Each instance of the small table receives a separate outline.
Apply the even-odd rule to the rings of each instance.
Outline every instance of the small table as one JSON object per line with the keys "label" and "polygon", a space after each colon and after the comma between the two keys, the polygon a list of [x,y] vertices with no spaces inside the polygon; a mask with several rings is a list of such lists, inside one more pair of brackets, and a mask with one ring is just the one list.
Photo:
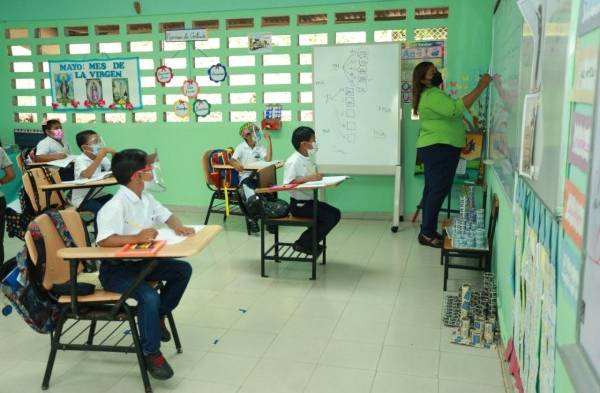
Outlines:
{"label": "small table", "polygon": [[89,188],[89,190],[85,196],[80,206],[92,196],[95,189],[102,188],[118,184],[117,180],[113,176],[107,178],[83,183],[75,181],[64,182],[53,184],[42,185],[41,189],[45,194],[46,206],[50,206],[50,200],[52,192],[59,192],[67,190],[80,189],[84,189]]}
{"label": "small table", "polygon": [[[346,179],[341,177],[338,181],[329,183],[317,182],[311,182],[293,187],[285,185],[278,185],[270,187],[258,188],[254,191],[257,193],[274,193],[282,191],[312,190],[313,194],[313,213],[312,218],[304,218],[289,216],[284,218],[274,219],[268,219],[264,217],[261,221],[261,277],[269,277],[266,275],[265,262],[268,260],[272,260],[278,263],[284,261],[312,262],[312,269],[311,280],[316,280],[316,262],[322,252],[318,250],[317,232],[318,200],[319,190],[336,187]],[[293,250],[293,243],[279,242],[279,232],[277,227],[274,234],[274,243],[269,249],[265,251],[265,226],[270,224],[277,225],[313,227],[312,246],[312,255],[303,256],[300,252]],[[326,238],[323,241],[323,264],[326,264]]]}
{"label": "small table", "polygon": [[[280,160],[281,161],[268,162],[264,162],[260,161],[248,164],[244,166],[244,170],[249,171],[254,171],[252,172],[258,171],[270,165],[274,165],[278,169],[284,166],[285,162]],[[211,166],[215,169],[224,169],[229,170],[236,169],[230,164],[216,164]]]}

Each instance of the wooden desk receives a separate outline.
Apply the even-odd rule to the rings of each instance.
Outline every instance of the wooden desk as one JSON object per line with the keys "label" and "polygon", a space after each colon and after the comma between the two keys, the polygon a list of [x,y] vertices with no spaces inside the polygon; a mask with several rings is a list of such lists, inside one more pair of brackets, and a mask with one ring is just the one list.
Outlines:
{"label": "wooden desk", "polygon": [[[244,168],[245,171],[257,171],[267,166],[264,162],[260,161],[261,162],[257,162],[246,165]],[[215,169],[226,169],[230,170],[235,169],[232,165],[228,164],[216,164],[212,166]],[[284,166],[285,162],[280,160],[281,161],[277,161],[273,162],[276,168],[280,168]]]}
{"label": "wooden desk", "polygon": [[58,192],[67,190],[78,189],[85,189],[89,188],[88,192],[84,198],[80,206],[89,199],[92,194],[93,190],[97,189],[118,184],[117,179],[111,176],[111,177],[94,181],[87,182],[83,183],[76,183],[72,181],[68,182],[63,182],[55,184],[50,184],[41,186],[41,190],[44,191],[46,200],[46,206],[50,206],[50,200],[52,192]]}

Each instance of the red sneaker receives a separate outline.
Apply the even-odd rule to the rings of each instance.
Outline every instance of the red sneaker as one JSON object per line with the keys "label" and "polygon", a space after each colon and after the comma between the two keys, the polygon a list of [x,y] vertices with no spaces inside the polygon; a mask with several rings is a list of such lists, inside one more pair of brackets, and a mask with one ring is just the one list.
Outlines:
{"label": "red sneaker", "polygon": [[161,380],[167,380],[174,376],[174,372],[162,354],[160,352],[150,355],[145,355],[146,367],[148,372],[153,378]]}

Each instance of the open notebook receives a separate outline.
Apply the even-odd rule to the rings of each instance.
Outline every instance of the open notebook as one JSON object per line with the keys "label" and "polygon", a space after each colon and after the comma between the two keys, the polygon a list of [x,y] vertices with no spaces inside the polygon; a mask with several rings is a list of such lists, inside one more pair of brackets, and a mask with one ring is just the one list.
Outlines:
{"label": "open notebook", "polygon": [[112,171],[108,171],[102,172],[102,170],[99,174],[90,178],[83,178],[75,180],[62,182],[62,183],[69,184],[84,184],[100,180],[111,177],[112,175]]}
{"label": "open notebook", "polygon": [[297,186],[298,189],[303,188],[323,187],[325,186],[336,185],[349,178],[349,176],[325,176],[319,181],[313,181],[304,183]]}
{"label": "open notebook", "polygon": [[[184,236],[180,236],[176,234],[172,229],[168,228],[161,228],[157,230],[159,232],[156,240],[162,240],[166,241],[166,244],[171,245],[179,243],[183,241],[188,237]],[[194,229],[197,234],[201,230],[206,226],[202,225],[185,225],[186,227],[190,227]]]}

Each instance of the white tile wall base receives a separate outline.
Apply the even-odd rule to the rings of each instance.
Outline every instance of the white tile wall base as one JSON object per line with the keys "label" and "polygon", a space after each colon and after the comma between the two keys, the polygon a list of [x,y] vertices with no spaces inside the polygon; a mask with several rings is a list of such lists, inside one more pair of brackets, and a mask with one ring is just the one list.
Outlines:
{"label": "white tile wall base", "polygon": [[[176,372],[171,381],[152,381],[155,392],[268,393],[504,393],[500,361],[496,352],[457,346],[449,343],[450,330],[441,325],[442,283],[443,270],[439,263],[439,251],[418,245],[416,225],[404,221],[396,235],[389,232],[389,220],[343,220],[328,239],[328,265],[319,267],[317,281],[309,281],[309,264],[268,264],[270,279],[259,276],[259,254],[260,238],[246,235],[242,218],[233,217],[226,223],[226,229],[202,254],[189,259],[194,267],[193,278],[175,315],[183,345],[184,354],[176,355],[172,343],[164,344],[162,350]],[[137,392],[143,389],[134,355],[59,352],[48,392]],[[34,332],[14,313],[8,317],[0,317],[0,391],[9,386],[18,387],[19,393],[39,392],[48,350],[48,337]],[[204,216],[200,209],[179,206],[173,210],[187,223],[202,223]],[[13,256],[23,246],[19,240],[5,239],[6,255]],[[283,229],[281,238],[293,240],[300,231]],[[211,222],[221,223],[220,216]]]}

